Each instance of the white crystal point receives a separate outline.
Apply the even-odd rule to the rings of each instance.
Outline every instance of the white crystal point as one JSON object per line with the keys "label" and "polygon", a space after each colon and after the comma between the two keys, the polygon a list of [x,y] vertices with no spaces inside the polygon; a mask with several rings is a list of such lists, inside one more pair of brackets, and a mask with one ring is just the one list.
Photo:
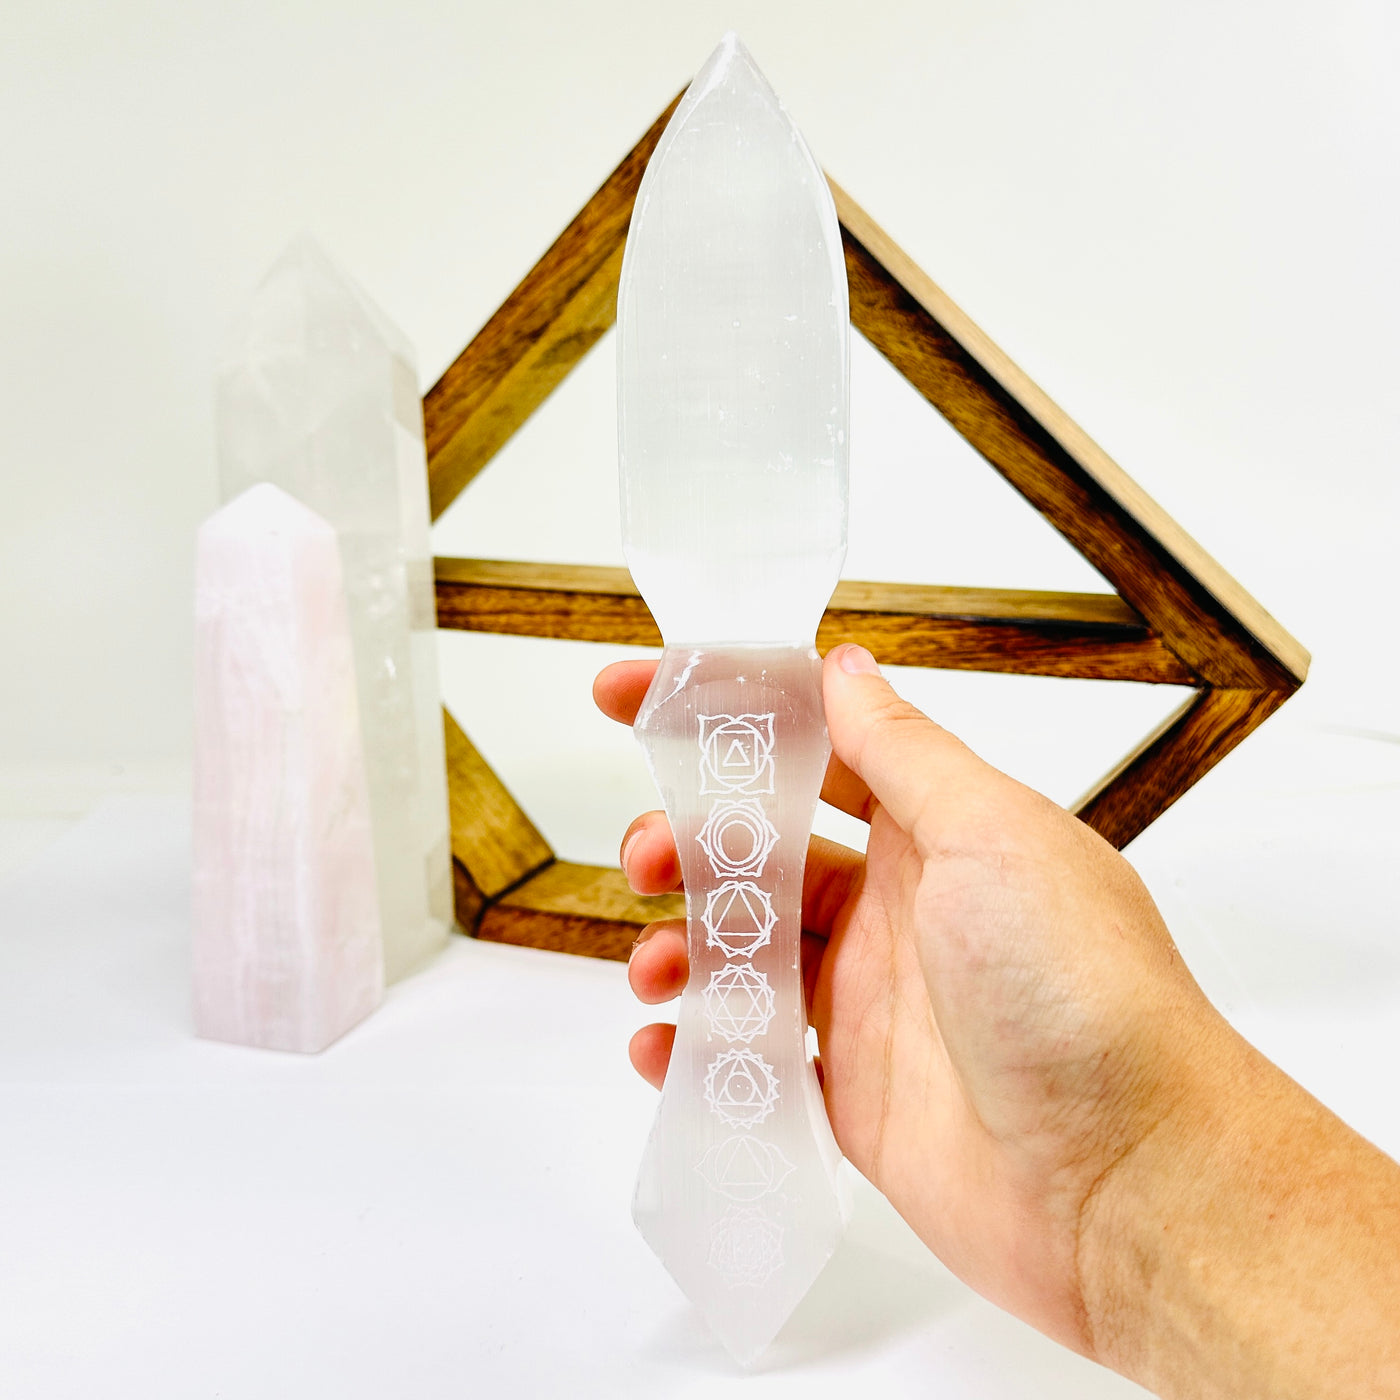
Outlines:
{"label": "white crystal point", "polygon": [[635,203],[619,286],[619,450],[623,542],[628,564],[668,643],[809,642],[837,580],[846,545],[849,302],[839,224],[829,188],[807,145],[743,45],[731,33],[717,47],[689,88],[651,157]]}
{"label": "white crystal point", "polygon": [[257,485],[214,514],[199,531],[196,572],[195,751],[193,821],[193,993],[196,1030],[203,1037],[283,1050],[319,1051],[376,1008],[383,994],[383,959],[369,802],[363,759],[348,612],[335,532],[325,520],[272,485]]}
{"label": "white crystal point", "polygon": [[[716,1125],[712,1134],[696,1134],[695,1108],[680,1095],[664,1100],[642,1161],[632,1208],[640,1233],[734,1359],[747,1367],[762,1354],[804,1297],[838,1245],[845,1225],[836,1173],[839,1160],[810,1062],[804,1058],[792,1073],[813,1078],[810,1086],[778,1075],[762,1052],[738,1046],[716,1052],[715,1040],[698,1027],[687,1036],[675,1074],[696,1073],[736,1121]],[[744,1123],[769,1097],[774,1104],[758,1123]]]}
{"label": "white crystal point", "polygon": [[220,487],[226,500],[259,481],[272,481],[330,521],[339,537],[348,596],[374,833],[387,977],[392,981],[413,970],[442,945],[453,916],[443,728],[439,693],[426,463],[416,369],[407,339],[309,237],[296,239],[262,281],[226,350],[216,386]]}

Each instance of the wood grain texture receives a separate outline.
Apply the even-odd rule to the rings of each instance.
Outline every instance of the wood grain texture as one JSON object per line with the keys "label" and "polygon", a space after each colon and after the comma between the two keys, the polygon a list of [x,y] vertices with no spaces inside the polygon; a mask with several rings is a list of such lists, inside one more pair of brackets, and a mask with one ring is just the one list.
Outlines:
{"label": "wood grain texture", "polygon": [[[822,653],[845,641],[863,644],[884,664],[1189,685],[1200,682],[1123,601],[1114,595],[943,587],[842,580],[816,635]],[[660,632],[625,568],[441,558],[435,560],[439,624],[443,628],[660,647]]]}
{"label": "wood grain texture", "polygon": [[473,936],[476,932],[480,917],[487,904],[485,897],[460,862],[454,858],[452,862],[454,911],[456,923],[465,933]]}
{"label": "wood grain texture", "polygon": [[488,909],[475,930],[475,936],[482,940],[627,963],[639,931],[638,926],[599,918],[495,905]]}
{"label": "wood grain texture", "polygon": [[451,846],[454,861],[485,902],[494,898],[555,858],[550,847],[448,711],[444,710]]}
{"label": "wood grain texture", "polygon": [[593,915],[629,923],[639,927],[659,919],[684,917],[684,897],[680,894],[641,897],[631,890],[622,871],[615,867],[598,866],[557,860],[500,900],[503,906],[566,914]]}
{"label": "wood grain texture", "polygon": [[[883,663],[1189,685],[1199,691],[1080,801],[1077,813],[1117,847],[1127,844],[1271,713],[1307,677],[1308,653],[981,332],[834,182],[850,286],[852,322],[962,435],[1110,581],[1118,596],[842,582],[817,634],[822,651],[845,640],[865,644]],[[424,399],[432,513],[435,519],[613,323],[624,242],[642,172],[675,106],[673,102]],[[624,960],[646,922],[684,913],[679,895],[650,901],[631,894],[620,871],[557,860],[487,764],[448,719],[458,921],[486,938]],[[660,646],[656,625],[625,570],[496,561],[437,560],[439,625],[470,630]]]}
{"label": "wood grain texture", "polygon": [[1209,688],[1196,693],[1075,804],[1074,813],[1120,850],[1158,817],[1289,698],[1286,692]]}
{"label": "wood grain texture", "polygon": [[615,321],[617,286],[631,211],[646,163],[679,99],[678,95],[424,398],[431,514],[434,521]]}
{"label": "wood grain texture", "polygon": [[1095,566],[1190,668],[1216,686],[1293,690],[1306,678],[1308,652],[1193,540],[981,332],[844,191],[832,183],[846,251],[852,322],[964,437]]}
{"label": "wood grain texture", "polygon": [[620,869],[556,861],[487,908],[477,927],[477,936],[488,940],[626,961],[641,929],[657,919],[684,918],[684,896],[641,897],[632,893]]}

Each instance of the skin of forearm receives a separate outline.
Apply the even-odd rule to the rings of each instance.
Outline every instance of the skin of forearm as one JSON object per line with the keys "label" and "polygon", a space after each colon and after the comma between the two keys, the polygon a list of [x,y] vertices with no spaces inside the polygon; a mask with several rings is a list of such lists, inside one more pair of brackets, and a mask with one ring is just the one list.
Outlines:
{"label": "skin of forearm", "polygon": [[1400,1397],[1400,1167],[1353,1131],[1221,1021],[1208,1049],[1180,1067],[1182,1090],[1174,1106],[1103,1179],[1081,1212],[1079,1247],[1080,1284],[1095,1356],[1168,1400],[1215,1396],[1232,1400],[1367,1400]]}

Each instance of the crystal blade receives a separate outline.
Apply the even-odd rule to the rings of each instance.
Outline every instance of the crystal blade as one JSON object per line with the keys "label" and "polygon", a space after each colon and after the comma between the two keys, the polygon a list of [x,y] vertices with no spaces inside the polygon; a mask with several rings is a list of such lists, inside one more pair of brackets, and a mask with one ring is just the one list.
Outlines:
{"label": "crystal blade", "polygon": [[809,642],[840,572],[846,535],[849,310],[839,226],[827,183],[805,142],[741,42],[729,34],[696,76],[648,166],[633,215],[619,289],[619,437],[623,542],[629,566],[668,643]]}
{"label": "crystal blade", "polygon": [[751,1362],[780,1328],[822,1268],[841,1232],[836,1149],[808,1052],[800,962],[803,865],[827,752],[814,630],[839,573],[845,542],[848,304],[838,220],[821,170],[746,51],[729,35],[693,82],[647,168],[633,217],[619,294],[619,429],[624,546],[634,575],[668,643],[635,725],[675,837],[686,895],[689,972],[658,1116],[640,1168],[633,1216],[647,1241],[736,1359]]}

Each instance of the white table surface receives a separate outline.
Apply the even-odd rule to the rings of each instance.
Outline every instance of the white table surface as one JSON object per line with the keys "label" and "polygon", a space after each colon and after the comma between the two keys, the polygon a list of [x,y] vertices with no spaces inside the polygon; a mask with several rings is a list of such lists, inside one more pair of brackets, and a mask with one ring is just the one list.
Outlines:
{"label": "white table surface", "polygon": [[[767,1356],[750,1375],[735,1370],[632,1229],[628,1195],[655,1098],[627,1066],[625,1040],[648,1015],[629,995],[620,965],[456,938],[428,969],[394,988],[380,1011],[319,1057],[298,1057],[194,1039],[188,1006],[188,805],[176,798],[110,800],[0,883],[0,1394],[9,1400],[316,1397],[713,1396],[741,1387],[745,1396],[1113,1397],[1143,1392],[1061,1349],[970,1293],[931,1257],[875,1191],[859,1180],[847,1239]],[[1267,746],[1261,737],[1137,843],[1132,852],[1206,990],[1258,1044],[1386,1150],[1400,1153],[1400,938],[1396,938],[1400,747],[1286,725],[1281,717]]]}

